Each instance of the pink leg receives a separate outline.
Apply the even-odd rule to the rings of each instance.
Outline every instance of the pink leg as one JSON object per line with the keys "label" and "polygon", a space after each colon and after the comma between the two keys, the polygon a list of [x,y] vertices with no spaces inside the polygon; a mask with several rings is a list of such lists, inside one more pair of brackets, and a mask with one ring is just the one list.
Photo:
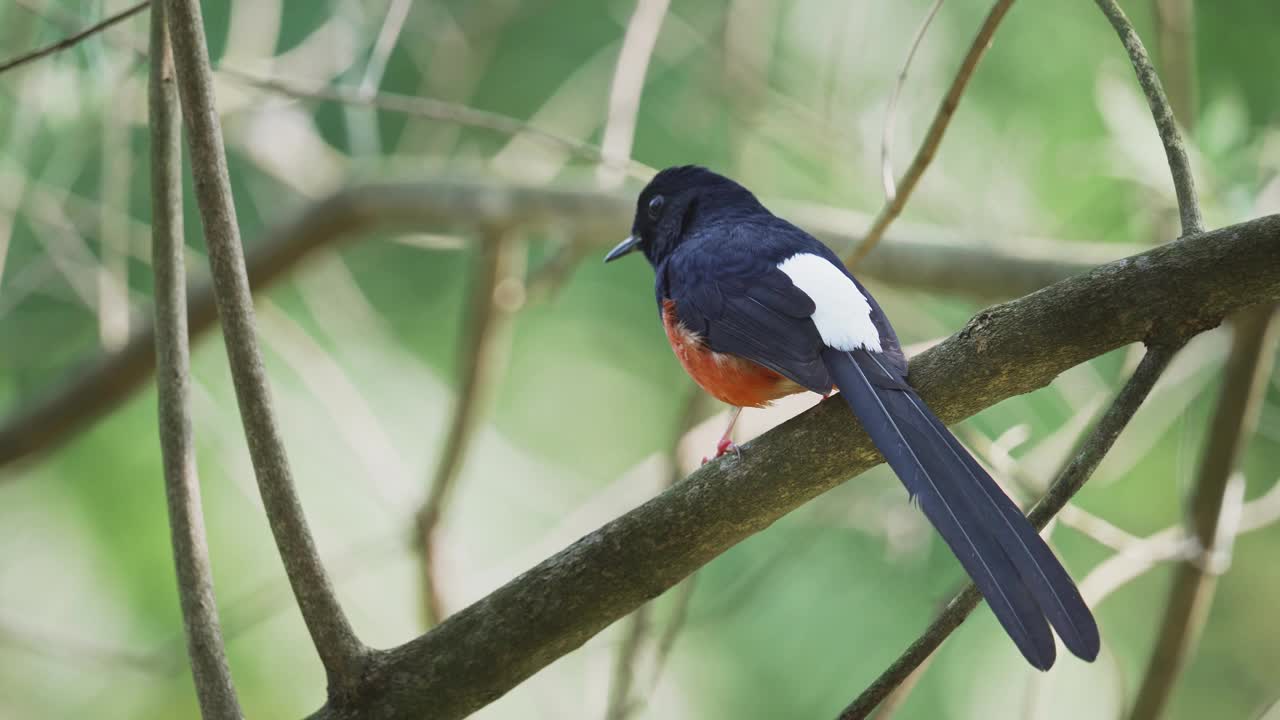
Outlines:
{"label": "pink leg", "polygon": [[[742,412],[742,408],[734,406],[731,411],[728,425],[723,435],[717,444],[715,458],[719,458],[730,450],[733,450],[737,456],[741,457],[741,452],[737,445],[732,442],[732,432],[738,418]],[[703,463],[709,462],[707,458],[704,458]]]}

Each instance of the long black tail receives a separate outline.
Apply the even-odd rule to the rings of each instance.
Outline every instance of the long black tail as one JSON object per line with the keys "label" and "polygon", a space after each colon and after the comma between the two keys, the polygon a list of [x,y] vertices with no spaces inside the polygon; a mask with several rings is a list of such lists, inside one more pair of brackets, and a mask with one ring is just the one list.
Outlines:
{"label": "long black tail", "polygon": [[888,362],[867,350],[843,351],[827,348],[822,358],[841,393],[880,451],[969,574],[1018,648],[1032,665],[1044,671],[1054,663],[1055,648],[1046,617],[1073,655],[1091,661],[1099,654],[1100,641],[1096,622],[1068,574],[1022,513]]}

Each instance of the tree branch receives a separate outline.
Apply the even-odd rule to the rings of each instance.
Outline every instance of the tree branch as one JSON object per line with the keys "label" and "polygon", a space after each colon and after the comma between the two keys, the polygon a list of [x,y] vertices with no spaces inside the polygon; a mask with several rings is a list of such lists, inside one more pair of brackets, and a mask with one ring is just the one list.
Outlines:
{"label": "tree branch", "polygon": [[[378,655],[368,668],[359,693],[332,701],[312,717],[323,719],[369,717],[412,718],[428,712],[435,718],[459,718],[486,704],[731,547],[821,493],[881,461],[867,435],[852,421],[842,400],[831,399],[744,446],[742,458],[711,462],[682,482],[561,551],[415,640]],[[1173,343],[1218,323],[1224,315],[1246,306],[1280,299],[1280,216],[1269,217],[1173,242],[980,313],[960,332],[912,361],[910,381],[945,422],[957,421],[1006,398],[1042,387],[1064,370],[1133,341]],[[1051,495],[1032,515],[1043,524],[1059,495]],[[1146,362],[1142,377],[1152,376],[1165,351],[1156,349]]]}
{"label": "tree branch", "polygon": [[1233,319],[1233,337],[1222,386],[1197,480],[1191,494],[1189,524],[1197,550],[1178,566],[1158,635],[1131,717],[1135,720],[1153,720],[1161,716],[1184,666],[1189,660],[1206,620],[1216,586],[1216,577],[1225,564],[1221,559],[1229,554],[1235,530],[1224,534],[1220,525],[1228,482],[1255,427],[1275,352],[1274,306],[1264,305],[1247,310]]}
{"label": "tree branch", "polygon": [[1114,0],[1095,0],[1119,36],[1129,56],[1141,87],[1146,97],[1168,160],[1178,203],[1183,236],[1203,232],[1203,223],[1190,163],[1171,107],[1162,87],[1159,77],[1141,41],[1128,18]]}
{"label": "tree branch", "polygon": [[190,362],[187,330],[181,164],[181,116],[163,4],[158,4],[151,16],[151,65],[149,75],[149,124],[151,136],[152,258],[155,280],[155,324],[159,429],[172,545],[188,655],[202,716],[206,720],[237,720],[243,716],[227,662],[217,609],[203,515],[190,411]]}
{"label": "tree branch", "polygon": [[[1151,345],[1139,366],[1070,462],[1028,516],[1034,527],[1041,530],[1086,482],[1145,399],[1181,344]],[[945,610],[911,646],[840,714],[840,720],[860,720],[868,716],[880,702],[911,676],[914,672],[969,615],[981,601],[981,595],[971,582],[966,588],[949,602]]]}
{"label": "tree branch", "polygon": [[[518,306],[503,295],[513,295],[512,283],[522,284],[524,248],[503,231],[490,229],[483,234],[467,306],[468,318],[461,342],[458,370],[461,376],[449,429],[432,476],[427,497],[417,516],[419,550],[422,564],[423,615],[427,629],[437,624],[446,616],[439,595],[435,567],[435,533],[461,469],[479,413],[487,397],[487,388],[493,384],[509,352],[508,321]],[[523,290],[516,286],[513,293],[523,296]]]}
{"label": "tree branch", "polygon": [[177,77],[187,129],[195,189],[208,248],[214,298],[222,325],[231,372],[250,453],[269,523],[305,622],[328,675],[331,693],[341,694],[345,684],[357,678],[366,650],[349,625],[322,565],[294,487],[284,446],[274,417],[268,383],[255,333],[252,300],[232,197],[200,7],[198,0],[166,0]]}
{"label": "tree branch", "polygon": [[[483,224],[515,230],[569,224],[575,235],[605,247],[631,220],[635,199],[614,194],[540,188],[502,187],[440,181],[413,185],[368,185],[343,190],[305,209],[295,220],[277,227],[250,250],[247,260],[250,287],[256,292],[270,285],[312,254],[354,237],[368,237],[376,231],[418,231]],[[1115,247],[1075,243],[1058,249],[1041,242],[1044,253],[1027,252],[1034,241],[1018,241],[1019,252],[1006,254],[963,243],[940,243],[901,235],[881,244],[859,268],[862,276],[905,287],[991,299],[1018,296],[1091,269],[1101,262],[1115,257]],[[0,467],[54,446],[121,404],[148,380],[154,367],[154,326],[141,324],[121,350],[95,358],[75,376],[0,424]],[[856,237],[855,220],[810,208],[796,212],[806,226],[831,247],[844,247]],[[213,289],[207,285],[192,289],[187,306],[191,334],[206,332],[217,319]]]}
{"label": "tree branch", "polygon": [[4,62],[0,62],[0,74],[55,53],[69,48],[141,12],[150,7],[150,0],[143,0],[83,30],[47,46],[29,52]]}
{"label": "tree branch", "polygon": [[899,215],[934,157],[978,63],[990,45],[996,30],[1013,3],[1013,0],[996,0],[968,51],[932,121],[923,141],[897,188],[887,201],[862,239],[855,245],[846,245],[845,261],[851,267],[858,266],[883,237],[888,227]]}

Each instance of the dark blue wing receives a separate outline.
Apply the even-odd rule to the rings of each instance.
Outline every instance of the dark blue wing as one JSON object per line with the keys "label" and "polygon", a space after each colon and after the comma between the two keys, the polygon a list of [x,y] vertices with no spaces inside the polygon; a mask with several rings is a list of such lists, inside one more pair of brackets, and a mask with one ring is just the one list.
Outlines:
{"label": "dark blue wing", "polygon": [[666,299],[674,300],[677,315],[687,328],[699,334],[713,351],[742,357],[768,368],[815,392],[828,393],[833,384],[820,355],[823,345],[817,329],[810,318],[815,308],[812,300],[778,269],[771,253],[754,253],[727,238],[709,251],[706,244],[691,244],[686,251],[673,253],[657,270],[657,291],[659,303]]}

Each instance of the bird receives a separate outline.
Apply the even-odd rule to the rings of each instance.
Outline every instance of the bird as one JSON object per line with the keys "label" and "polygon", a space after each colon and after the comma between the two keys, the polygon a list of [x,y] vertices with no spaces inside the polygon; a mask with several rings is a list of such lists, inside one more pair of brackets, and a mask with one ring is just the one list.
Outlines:
{"label": "bird", "polygon": [[638,250],[654,269],[657,309],[668,340],[679,362],[702,389],[732,408],[729,425],[716,447],[717,458],[732,449],[732,428],[743,408],[759,408],[787,395],[810,391],[826,396],[837,390],[904,486],[983,595],[1003,629],[1032,667],[1045,671],[1055,663],[1054,630],[1071,653],[1087,662],[1097,658],[1100,634],[1093,615],[1067,571],[1019,509],[926,404],[908,381],[908,365],[899,338],[879,304],[832,250],[801,228],[771,213],[745,186],[699,165],[683,165],[660,170],[639,193],[630,235],[605,255],[606,264]]}

